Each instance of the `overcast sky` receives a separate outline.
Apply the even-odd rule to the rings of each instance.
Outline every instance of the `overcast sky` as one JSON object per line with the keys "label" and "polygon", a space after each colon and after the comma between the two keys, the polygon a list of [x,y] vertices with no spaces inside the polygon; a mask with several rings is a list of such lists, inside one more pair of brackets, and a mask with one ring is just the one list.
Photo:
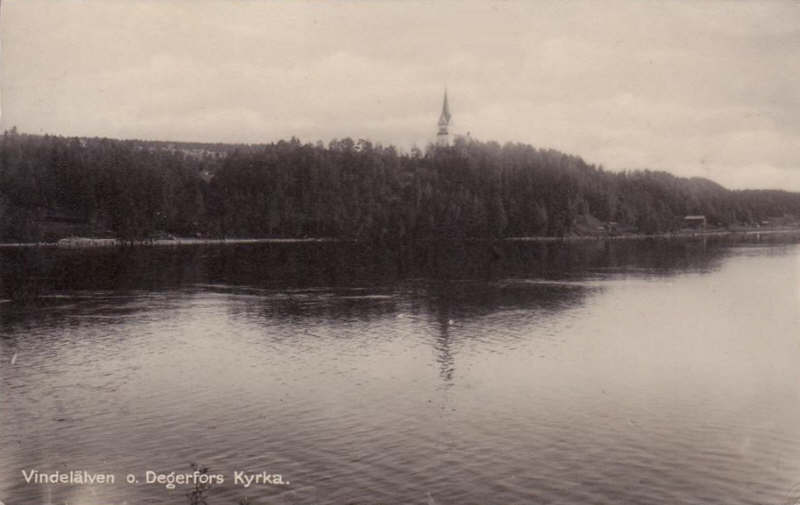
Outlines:
{"label": "overcast sky", "polygon": [[483,140],[514,141],[562,150],[613,170],[645,168],[709,177],[730,188],[763,187],[800,190],[800,1],[665,1],[362,1],[308,2],[228,0],[3,0],[0,12],[2,127],[31,133],[199,141],[268,142],[296,136],[305,141],[365,138],[406,149],[414,143],[423,146],[434,138],[444,87],[448,87],[454,130]]}

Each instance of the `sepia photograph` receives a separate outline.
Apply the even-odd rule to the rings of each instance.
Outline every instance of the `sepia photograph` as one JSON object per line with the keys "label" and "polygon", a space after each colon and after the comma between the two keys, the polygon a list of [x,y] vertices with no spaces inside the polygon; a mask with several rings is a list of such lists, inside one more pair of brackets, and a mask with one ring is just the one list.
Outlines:
{"label": "sepia photograph", "polygon": [[2,0],[0,4],[0,505],[800,505],[800,2],[793,0]]}

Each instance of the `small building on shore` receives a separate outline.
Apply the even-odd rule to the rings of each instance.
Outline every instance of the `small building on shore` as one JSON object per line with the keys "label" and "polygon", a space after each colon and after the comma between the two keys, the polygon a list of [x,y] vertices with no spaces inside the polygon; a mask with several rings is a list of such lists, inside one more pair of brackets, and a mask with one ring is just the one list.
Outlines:
{"label": "small building on shore", "polygon": [[684,217],[684,227],[690,229],[696,229],[701,230],[705,229],[707,223],[705,215],[688,215]]}

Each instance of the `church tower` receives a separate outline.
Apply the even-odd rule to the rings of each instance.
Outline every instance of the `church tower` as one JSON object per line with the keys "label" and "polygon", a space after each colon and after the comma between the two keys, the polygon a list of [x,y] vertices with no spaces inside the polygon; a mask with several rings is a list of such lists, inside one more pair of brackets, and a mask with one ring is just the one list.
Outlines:
{"label": "church tower", "polygon": [[449,109],[447,94],[447,90],[445,90],[442,111],[438,120],[437,145],[442,146],[448,146],[450,143],[450,138],[448,130],[451,118],[451,115]]}

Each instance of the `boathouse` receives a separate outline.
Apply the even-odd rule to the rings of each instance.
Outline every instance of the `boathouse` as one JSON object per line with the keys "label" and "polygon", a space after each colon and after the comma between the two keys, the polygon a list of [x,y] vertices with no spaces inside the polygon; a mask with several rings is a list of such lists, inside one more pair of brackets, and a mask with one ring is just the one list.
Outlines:
{"label": "boathouse", "polygon": [[706,217],[703,215],[688,215],[684,217],[684,227],[691,229],[705,229],[706,225]]}

